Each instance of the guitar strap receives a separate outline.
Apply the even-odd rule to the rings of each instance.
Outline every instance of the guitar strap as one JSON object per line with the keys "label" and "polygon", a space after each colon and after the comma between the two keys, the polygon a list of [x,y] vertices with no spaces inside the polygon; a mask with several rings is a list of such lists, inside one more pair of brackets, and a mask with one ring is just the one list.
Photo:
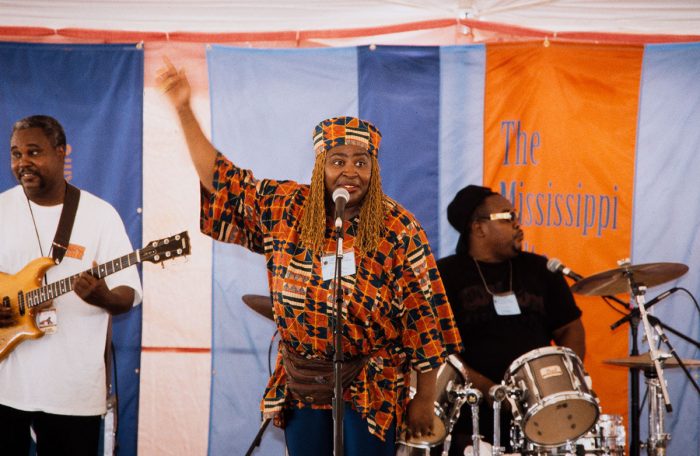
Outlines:
{"label": "guitar strap", "polygon": [[70,238],[80,197],[80,190],[66,181],[66,189],[63,206],[56,232],[52,245],[52,257],[57,265],[61,262],[68,248]]}
{"label": "guitar strap", "polygon": [[[70,237],[74,223],[80,198],[80,190],[71,184],[66,183],[66,191],[62,210],[54,239],[52,245],[52,257],[57,264],[61,262],[67,251],[69,244]],[[109,319],[104,358],[105,356],[106,378],[106,388],[108,401],[112,392],[116,395],[116,389],[111,389],[112,372],[110,368],[113,355],[111,344],[112,336],[112,320],[110,315]]]}

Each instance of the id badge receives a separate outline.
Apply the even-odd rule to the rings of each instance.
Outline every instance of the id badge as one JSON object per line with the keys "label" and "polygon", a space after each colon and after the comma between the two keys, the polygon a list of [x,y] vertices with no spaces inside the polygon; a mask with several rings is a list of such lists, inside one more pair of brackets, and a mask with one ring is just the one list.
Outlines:
{"label": "id badge", "polygon": [[54,334],[57,330],[57,310],[55,306],[51,303],[50,307],[40,310],[36,316],[37,327],[45,334]]}
{"label": "id badge", "polygon": [[[336,255],[328,255],[321,258],[322,264],[322,277],[324,281],[333,279],[335,275]],[[353,250],[343,253],[341,265],[341,270],[342,276],[347,276],[355,274],[356,270],[354,251]]]}
{"label": "id badge", "polygon": [[518,304],[516,295],[512,292],[506,292],[508,293],[497,294],[493,295],[494,306],[497,314],[501,316],[518,315],[522,313]]}

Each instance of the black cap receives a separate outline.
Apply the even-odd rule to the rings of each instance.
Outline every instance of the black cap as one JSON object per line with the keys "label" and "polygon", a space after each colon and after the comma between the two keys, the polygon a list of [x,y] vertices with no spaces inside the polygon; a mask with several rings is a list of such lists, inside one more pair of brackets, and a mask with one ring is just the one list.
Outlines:
{"label": "black cap", "polygon": [[447,218],[451,225],[458,231],[462,233],[471,219],[477,207],[489,196],[498,194],[487,187],[473,185],[469,185],[458,192],[447,208]]}
{"label": "black cap", "polygon": [[461,234],[457,248],[457,253],[468,251],[468,232],[469,224],[477,207],[488,197],[497,194],[487,187],[472,185],[468,185],[457,193],[447,208],[447,217],[450,224]]}

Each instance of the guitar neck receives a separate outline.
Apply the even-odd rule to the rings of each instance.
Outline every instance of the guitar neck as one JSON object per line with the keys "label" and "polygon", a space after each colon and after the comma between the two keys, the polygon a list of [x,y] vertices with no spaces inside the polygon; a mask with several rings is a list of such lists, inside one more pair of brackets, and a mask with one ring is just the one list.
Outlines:
{"label": "guitar neck", "polygon": [[[73,282],[79,277],[79,273],[30,291],[25,294],[25,299],[26,303],[29,308],[37,306],[43,303],[56,298],[73,290]],[[84,271],[99,279],[106,277],[141,262],[139,251],[134,252]]]}

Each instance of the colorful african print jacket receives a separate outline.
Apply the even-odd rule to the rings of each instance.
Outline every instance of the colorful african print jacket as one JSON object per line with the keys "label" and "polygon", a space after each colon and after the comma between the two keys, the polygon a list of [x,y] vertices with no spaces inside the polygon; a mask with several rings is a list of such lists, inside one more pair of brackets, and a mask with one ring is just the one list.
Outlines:
{"label": "colorful african print jacket", "polygon": [[[369,361],[344,394],[344,400],[367,419],[369,431],[382,439],[395,417],[400,430],[408,399],[409,368],[424,372],[438,367],[450,353],[459,353],[461,342],[425,233],[411,214],[389,198],[385,198],[387,210],[385,234],[377,250],[363,257],[355,256],[356,274],[343,276],[344,303],[343,351],[346,359],[368,354]],[[202,232],[220,241],[239,244],[265,256],[275,317],[282,343],[303,357],[332,360],[333,355],[333,317],[335,308],[332,279],[323,281],[321,255],[314,255],[299,242],[302,207],[310,188],[291,181],[256,180],[250,171],[238,168],[220,154],[217,158],[213,186],[214,194],[202,193],[200,221]],[[267,386],[261,406],[263,413],[268,416],[287,407],[331,407],[300,403],[287,395],[285,384],[286,374],[279,355],[275,370]],[[344,247],[346,252],[352,250],[359,220],[345,221]],[[329,217],[325,249],[331,256],[335,251],[334,231]]]}

